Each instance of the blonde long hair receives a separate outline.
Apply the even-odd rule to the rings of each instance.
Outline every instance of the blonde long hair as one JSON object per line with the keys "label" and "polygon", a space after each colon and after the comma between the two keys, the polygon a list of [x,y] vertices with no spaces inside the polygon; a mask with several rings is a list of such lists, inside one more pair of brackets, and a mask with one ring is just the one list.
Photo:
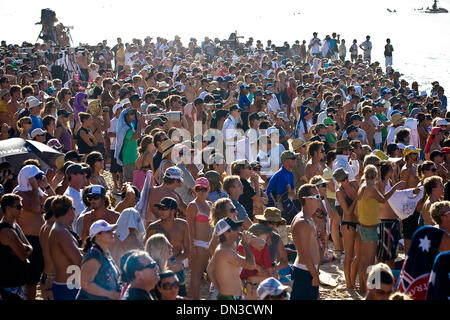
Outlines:
{"label": "blonde long hair", "polygon": [[169,251],[171,246],[170,242],[165,235],[161,233],[158,233],[153,235],[146,241],[145,246],[145,251],[149,253],[149,254],[157,263],[161,271],[167,270],[167,264],[168,258],[165,257]]}

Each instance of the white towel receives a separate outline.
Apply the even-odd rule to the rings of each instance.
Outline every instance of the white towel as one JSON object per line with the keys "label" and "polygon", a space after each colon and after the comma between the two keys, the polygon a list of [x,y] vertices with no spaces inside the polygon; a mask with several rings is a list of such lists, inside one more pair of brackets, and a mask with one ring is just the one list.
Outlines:
{"label": "white towel", "polygon": [[130,233],[129,229],[136,229],[138,234],[140,238],[144,238],[145,232],[145,228],[142,220],[137,210],[133,208],[126,208],[121,214],[119,218],[116,223],[118,227],[115,232],[118,239],[123,242],[127,238]]}
{"label": "white towel", "polygon": [[[18,185],[14,188],[13,192],[19,191],[23,192],[30,191],[33,189],[29,183],[29,179],[36,176],[38,173],[45,174],[39,168],[33,165],[27,165],[22,168],[19,173],[17,178],[18,182]],[[44,196],[46,195],[38,186],[39,194],[40,196]]]}
{"label": "white towel", "polygon": [[[400,190],[396,190],[393,195],[389,198],[388,202],[392,209],[399,218],[403,220],[407,218],[414,213],[418,202],[423,196],[424,187],[422,186],[418,188],[420,188],[420,193],[416,196],[413,192],[415,188]],[[385,189],[388,191],[388,187]]]}
{"label": "white towel", "polygon": [[146,178],[144,184],[141,194],[141,196],[138,202],[135,206],[135,208],[139,213],[140,216],[142,220],[145,220],[148,203],[149,197],[149,193],[151,186],[152,177],[152,173],[149,169],[146,174]]}

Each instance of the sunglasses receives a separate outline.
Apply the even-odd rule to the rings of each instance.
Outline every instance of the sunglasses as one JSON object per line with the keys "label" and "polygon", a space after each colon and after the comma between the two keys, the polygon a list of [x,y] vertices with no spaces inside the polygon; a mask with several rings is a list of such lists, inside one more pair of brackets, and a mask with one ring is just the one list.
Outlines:
{"label": "sunglasses", "polygon": [[279,222],[267,221],[267,224],[276,225],[274,226],[279,226],[282,224]]}
{"label": "sunglasses", "polygon": [[20,204],[14,207],[18,210],[22,210],[23,206],[23,205]]}
{"label": "sunglasses", "polygon": [[287,297],[287,293],[285,292],[280,293],[282,294],[276,295],[270,295],[266,296],[265,300],[268,299],[280,299],[285,298]]}
{"label": "sunglasses", "polygon": [[137,268],[135,269],[139,271],[149,268],[147,269],[153,269],[156,265],[157,263],[155,262],[151,262],[153,263],[149,263],[148,265],[141,266]]}
{"label": "sunglasses", "polygon": [[32,124],[31,120],[30,122],[25,122],[22,124],[27,125],[32,125]]}
{"label": "sunglasses", "polygon": [[436,172],[437,170],[437,168],[430,168],[432,169],[428,169],[431,170],[432,172]]}
{"label": "sunglasses", "polygon": [[198,187],[194,189],[196,190],[194,191],[199,192],[204,192],[208,191],[208,188]]}
{"label": "sunglasses", "polygon": [[94,195],[89,195],[87,198],[90,200],[99,200],[101,197],[101,195],[96,194]]}
{"label": "sunglasses", "polygon": [[251,169],[254,171],[261,171],[261,167],[258,167],[256,168]]}
{"label": "sunglasses", "polygon": [[308,196],[304,197],[304,199],[313,199],[320,200],[321,198],[320,194],[314,194],[316,195]]}
{"label": "sunglasses", "polygon": [[102,158],[100,158],[96,160],[96,162],[100,162],[105,160]]}
{"label": "sunglasses", "polygon": [[43,173],[39,173],[33,177],[36,178],[34,179],[41,180],[43,177]]}
{"label": "sunglasses", "polygon": [[235,208],[231,208],[230,207],[229,212],[234,213],[238,212],[237,211],[237,209]]}
{"label": "sunglasses", "polygon": [[326,187],[327,186],[326,183],[322,183],[322,184],[315,185],[318,187]]}
{"label": "sunglasses", "polygon": [[176,288],[177,290],[179,287],[179,282],[176,282],[172,283],[165,283],[161,285],[161,288],[165,290],[171,290]]}
{"label": "sunglasses", "polygon": [[169,208],[165,206],[159,206],[158,209],[162,211],[166,211],[170,209]]}

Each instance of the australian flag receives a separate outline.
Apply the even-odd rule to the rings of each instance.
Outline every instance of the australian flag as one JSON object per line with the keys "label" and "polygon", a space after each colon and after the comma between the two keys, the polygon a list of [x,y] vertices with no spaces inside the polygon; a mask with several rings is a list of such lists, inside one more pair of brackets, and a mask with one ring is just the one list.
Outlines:
{"label": "australian flag", "polygon": [[429,280],[431,271],[440,246],[441,240],[445,232],[444,230],[430,226],[424,226],[416,231],[413,235],[407,255],[400,274],[399,286],[398,291],[409,295],[415,300],[425,300],[426,298]]}
{"label": "australian flag", "polygon": [[445,251],[438,254],[435,260],[432,271],[430,276],[426,300],[431,300],[450,301],[450,251]]}

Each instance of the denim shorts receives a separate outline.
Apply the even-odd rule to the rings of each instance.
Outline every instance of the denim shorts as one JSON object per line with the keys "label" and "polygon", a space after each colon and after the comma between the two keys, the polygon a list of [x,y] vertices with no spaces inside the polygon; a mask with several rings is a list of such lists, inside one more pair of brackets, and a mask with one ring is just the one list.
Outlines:
{"label": "denim shorts", "polygon": [[361,225],[357,225],[357,230],[359,233],[363,242],[367,242],[378,241],[378,236],[377,227],[365,227]]}

